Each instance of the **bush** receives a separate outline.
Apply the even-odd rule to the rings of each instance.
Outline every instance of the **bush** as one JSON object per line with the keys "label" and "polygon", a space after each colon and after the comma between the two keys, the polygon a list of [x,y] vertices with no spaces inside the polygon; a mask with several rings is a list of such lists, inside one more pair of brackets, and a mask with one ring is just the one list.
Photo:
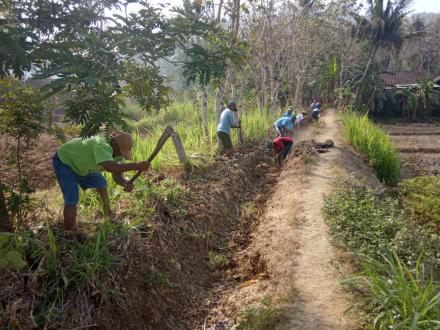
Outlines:
{"label": "bush", "polygon": [[355,261],[361,270],[360,275],[344,282],[360,288],[362,306],[372,314],[371,320],[375,329],[433,329],[440,324],[440,285],[432,279],[440,274],[440,238],[432,229],[415,221],[400,207],[398,198],[385,195],[385,192],[363,186],[357,186],[352,182],[344,182],[325,198],[324,213],[337,243],[348,250],[354,252]]}
{"label": "bush", "polygon": [[387,134],[369,120],[367,116],[360,116],[351,112],[343,115],[344,131],[346,136],[354,147],[360,152],[365,155],[368,160],[369,164],[375,171],[379,179],[384,182],[391,184],[396,183],[400,177],[401,164],[397,153],[392,143]]}
{"label": "bush", "polygon": [[405,208],[419,223],[440,228],[440,177],[428,176],[424,176],[402,181],[399,185],[401,197]]}
{"label": "bush", "polygon": [[211,270],[214,270],[223,268],[229,265],[229,261],[227,257],[221,254],[218,254],[212,251],[209,251],[208,256],[209,260],[208,261],[208,265]]}

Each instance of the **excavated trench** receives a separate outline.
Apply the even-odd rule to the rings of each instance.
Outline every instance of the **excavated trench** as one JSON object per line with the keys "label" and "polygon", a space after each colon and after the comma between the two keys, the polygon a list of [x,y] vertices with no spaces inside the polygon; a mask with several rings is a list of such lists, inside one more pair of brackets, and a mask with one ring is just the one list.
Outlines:
{"label": "excavated trench", "polygon": [[[244,251],[251,241],[252,235],[267,207],[266,203],[272,195],[280,171],[274,166],[271,153],[265,148],[268,141],[250,141],[242,147],[238,157],[231,159],[220,158],[211,164],[194,168],[188,173],[149,174],[150,184],[159,185],[171,176],[183,191],[179,201],[165,199],[158,194],[145,202],[145,210],[152,210],[147,221],[127,236],[112,239],[109,246],[119,257],[115,267],[109,276],[119,299],[99,300],[93,290],[70,292],[65,298],[65,305],[69,312],[59,324],[72,328],[90,327],[104,329],[199,329],[209,312],[209,299],[215,299],[216,290],[237,285],[265,275],[265,264],[259,255],[253,255],[236,258],[239,251]],[[32,309],[40,287],[22,287],[19,277],[6,279],[11,287],[15,285],[22,294],[13,296],[21,303],[15,313],[19,324],[32,324]],[[311,151],[314,143],[298,143],[289,156],[293,159]],[[0,293],[2,303],[10,304],[9,298]]]}
{"label": "excavated trench", "polygon": [[[185,189],[187,197],[178,208],[159,198],[154,203],[154,218],[155,227],[153,233],[147,237],[140,235],[132,235],[125,259],[118,267],[116,281],[124,295],[124,303],[113,303],[97,306],[95,319],[99,328],[126,329],[194,329],[204,318],[207,313],[205,307],[200,305],[210,291],[221,283],[230,279],[230,275],[237,266],[232,259],[234,253],[249,244],[252,231],[256,225],[275,184],[279,171],[273,164],[273,160],[264,143],[250,142],[242,147],[242,151],[237,158],[231,159],[218,158],[213,164],[203,168],[194,168],[191,173],[182,174],[175,178]],[[145,274],[165,277],[167,281],[151,281],[146,285]]]}

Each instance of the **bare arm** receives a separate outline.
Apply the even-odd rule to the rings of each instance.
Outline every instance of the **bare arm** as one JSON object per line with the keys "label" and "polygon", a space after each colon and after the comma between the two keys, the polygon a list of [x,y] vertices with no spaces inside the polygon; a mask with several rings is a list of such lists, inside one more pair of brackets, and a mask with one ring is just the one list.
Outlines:
{"label": "bare arm", "polygon": [[127,182],[124,178],[122,174],[123,173],[112,173],[113,180],[119,185],[124,186],[125,186]]}
{"label": "bare arm", "polygon": [[111,174],[121,174],[128,171],[138,170],[143,171],[147,170],[149,166],[149,163],[145,161],[137,163],[133,163],[121,164],[114,161],[105,161],[100,164],[106,171],[113,173]]}

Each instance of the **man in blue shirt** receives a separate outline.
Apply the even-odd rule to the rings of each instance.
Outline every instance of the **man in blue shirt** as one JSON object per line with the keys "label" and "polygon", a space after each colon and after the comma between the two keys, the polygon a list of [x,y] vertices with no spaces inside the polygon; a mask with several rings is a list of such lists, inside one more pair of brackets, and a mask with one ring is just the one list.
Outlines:
{"label": "man in blue shirt", "polygon": [[293,107],[291,106],[289,107],[288,108],[287,113],[286,111],[283,115],[283,117],[290,117],[288,118],[292,117],[293,109]]}
{"label": "man in blue shirt", "polygon": [[234,117],[233,111],[236,112],[237,110],[237,106],[235,102],[231,101],[228,105],[226,109],[222,112],[220,116],[219,121],[217,128],[217,135],[221,142],[223,149],[223,153],[227,156],[231,156],[233,153],[233,147],[230,135],[230,128],[241,128],[240,122],[237,124]]}
{"label": "man in blue shirt", "polygon": [[296,118],[293,114],[292,117],[283,117],[279,119],[274,123],[274,127],[276,131],[278,136],[288,136],[292,134],[293,132],[294,125]]}

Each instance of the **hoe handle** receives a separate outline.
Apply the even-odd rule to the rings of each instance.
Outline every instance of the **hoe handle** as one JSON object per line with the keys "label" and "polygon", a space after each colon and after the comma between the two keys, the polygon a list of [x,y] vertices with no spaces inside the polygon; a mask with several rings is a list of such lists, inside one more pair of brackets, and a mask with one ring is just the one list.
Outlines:
{"label": "hoe handle", "polygon": [[[167,127],[166,127],[157,144],[155,148],[147,160],[148,163],[152,163],[151,162],[159,152],[167,140],[171,135],[173,132],[172,128],[169,126]],[[131,184],[141,175],[143,171],[138,171],[127,183]]]}

